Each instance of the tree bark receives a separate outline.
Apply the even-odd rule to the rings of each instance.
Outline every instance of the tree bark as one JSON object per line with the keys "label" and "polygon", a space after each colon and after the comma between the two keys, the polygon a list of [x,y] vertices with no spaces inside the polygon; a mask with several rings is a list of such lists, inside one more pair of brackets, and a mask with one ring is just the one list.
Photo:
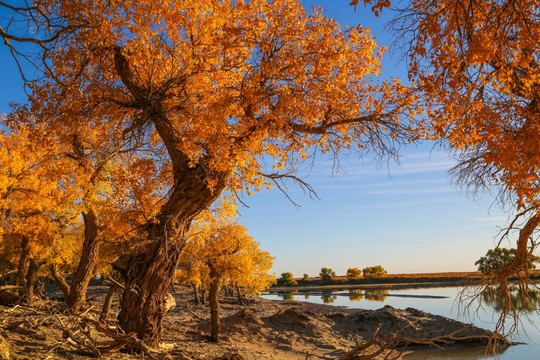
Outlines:
{"label": "tree bark", "polygon": [[196,284],[192,284],[192,290],[193,288],[195,302],[197,305],[201,303],[199,294],[198,287]]}
{"label": "tree bark", "polygon": [[69,294],[66,298],[66,303],[69,309],[72,314],[77,314],[86,302],[86,294],[89,283],[93,275],[98,258],[99,249],[100,245],[99,230],[97,221],[97,217],[94,210],[90,209],[85,213],[83,213],[84,227],[84,240],[78,266],[74,273],[70,288]]}
{"label": "tree bark", "polygon": [[26,276],[26,287],[25,292],[26,300],[30,305],[34,300],[34,288],[35,282],[37,278],[37,273],[39,268],[39,264],[33,259],[30,259],[28,269]]}
{"label": "tree bark", "polygon": [[236,292],[237,296],[237,300],[240,305],[244,305],[245,303],[245,302],[240,289],[238,285],[235,285]]}
{"label": "tree bark", "polygon": [[113,299],[115,294],[118,289],[116,285],[112,284],[110,286],[103,305],[99,320],[101,322],[105,322],[107,319],[109,314]]}
{"label": "tree bark", "polygon": [[204,288],[202,288],[201,291],[201,302],[204,306],[206,304],[207,292],[208,291]]}
{"label": "tree bark", "polygon": [[26,280],[27,271],[29,264],[30,259],[29,240],[27,236],[23,236],[21,242],[21,255],[19,259],[17,274],[17,284],[20,288],[18,293],[21,298],[25,296],[26,292],[27,285]]}
{"label": "tree bark", "polygon": [[[152,241],[143,246],[135,253],[121,258],[113,264],[114,268],[120,272],[125,282],[125,288],[120,303],[120,311],[118,317],[119,324],[125,333],[135,332],[139,339],[152,346],[158,346],[161,337],[162,319],[166,315],[165,302],[165,296],[175,273],[182,246],[175,242],[161,241]],[[154,224],[154,228],[162,228],[162,223]]]}
{"label": "tree bark", "polygon": [[211,271],[210,278],[211,276],[210,287],[209,301],[210,305],[211,325],[211,334],[210,339],[213,341],[218,342],[219,340],[220,327],[219,310],[220,310],[219,297],[220,284],[221,280],[220,277]]}
{"label": "tree bark", "polygon": [[57,264],[52,264],[50,268],[50,273],[62,292],[64,296],[64,299],[68,299],[70,290],[65,278],[61,275],[59,268]]}

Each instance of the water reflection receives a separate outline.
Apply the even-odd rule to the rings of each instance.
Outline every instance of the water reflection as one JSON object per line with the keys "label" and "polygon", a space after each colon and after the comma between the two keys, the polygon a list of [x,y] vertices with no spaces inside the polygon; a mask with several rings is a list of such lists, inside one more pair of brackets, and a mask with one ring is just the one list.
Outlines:
{"label": "water reflection", "polygon": [[337,295],[322,295],[321,298],[324,304],[330,304],[334,303],[337,299]]}
{"label": "water reflection", "polygon": [[[324,304],[332,304],[337,300],[339,296],[343,296],[346,295],[351,302],[360,301],[364,299],[371,302],[384,302],[389,294],[388,290],[375,290],[365,291],[354,289],[352,290],[348,290],[346,294],[340,293],[327,292],[311,294],[305,293],[298,295],[303,295],[305,300],[309,300],[311,296],[320,296],[320,298]],[[295,299],[294,295],[298,293],[297,289],[286,293],[278,293],[276,294],[280,299],[285,300],[293,300]]]}
{"label": "water reflection", "polygon": [[277,295],[283,300],[294,300],[294,294],[295,294],[299,291],[295,290],[292,290],[292,291],[285,293],[278,293]]}
{"label": "water reflection", "polygon": [[[539,310],[540,300],[540,290],[536,289],[530,289],[526,290],[519,286],[512,286],[509,290],[509,298],[516,311],[533,312]],[[482,302],[488,305],[500,313],[504,308],[504,304],[505,296],[499,288],[492,287],[494,288],[489,288],[482,294]]]}
{"label": "water reflection", "polygon": [[352,301],[360,301],[363,297],[363,291],[359,290],[350,290],[349,293],[352,294],[359,294],[357,295],[349,295],[349,300]]}
{"label": "water reflection", "polygon": [[366,300],[371,301],[383,302],[386,300],[388,293],[389,295],[388,290],[374,290],[367,293],[365,293],[364,296]]}

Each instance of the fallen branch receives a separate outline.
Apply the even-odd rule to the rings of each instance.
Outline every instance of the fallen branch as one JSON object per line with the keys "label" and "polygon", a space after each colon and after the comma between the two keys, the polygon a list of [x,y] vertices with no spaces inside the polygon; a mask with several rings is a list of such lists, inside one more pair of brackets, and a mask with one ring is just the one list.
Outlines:
{"label": "fallen branch", "polygon": [[0,279],[1,279],[17,272],[17,270],[9,270],[0,274]]}
{"label": "fallen branch", "polygon": [[413,324],[411,324],[392,333],[379,337],[377,335],[383,324],[380,324],[367,341],[358,345],[337,359],[340,360],[368,360],[377,358],[384,355],[384,359],[389,360],[398,360],[409,346],[432,346],[441,349],[446,345],[450,345],[456,342],[467,341],[483,341],[487,344],[491,343],[495,338],[499,343],[510,344],[506,339],[496,334],[490,336],[486,335],[480,335],[460,336],[458,335],[473,326],[467,325],[451,334],[432,337],[426,337],[425,334],[419,334],[413,337],[405,337],[398,334]]}

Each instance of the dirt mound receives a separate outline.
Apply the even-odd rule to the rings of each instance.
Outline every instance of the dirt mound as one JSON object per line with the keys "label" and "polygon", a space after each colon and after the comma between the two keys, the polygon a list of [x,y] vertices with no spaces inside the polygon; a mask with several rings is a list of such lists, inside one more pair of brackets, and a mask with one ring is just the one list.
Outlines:
{"label": "dirt mound", "polygon": [[288,344],[293,347],[298,347],[299,344],[309,347],[315,347],[320,349],[335,350],[345,345],[348,342],[333,329],[335,322],[330,319],[327,314],[313,312],[308,310],[303,306],[297,307],[289,307],[282,310],[271,316],[262,319],[274,335],[275,340],[283,344]]}
{"label": "dirt mound", "polygon": [[[252,335],[257,334],[263,331],[264,323],[254,312],[248,309],[243,309],[229,316],[220,319],[221,329],[222,334],[229,334],[227,335],[237,334]],[[211,325],[210,321],[205,321],[200,325],[200,329],[209,333]]]}
{"label": "dirt mound", "polygon": [[373,324],[377,323],[382,324],[379,334],[381,336],[398,332],[400,337],[425,338],[429,338],[452,335],[458,338],[471,338],[462,340],[468,342],[482,342],[486,341],[483,337],[489,338],[491,332],[442,316],[430,314],[416,309],[410,308],[403,310],[394,308],[390,306],[386,306],[378,310],[370,311],[361,311],[351,316],[356,324],[359,332],[365,333],[364,337],[368,335],[367,332],[373,331]]}

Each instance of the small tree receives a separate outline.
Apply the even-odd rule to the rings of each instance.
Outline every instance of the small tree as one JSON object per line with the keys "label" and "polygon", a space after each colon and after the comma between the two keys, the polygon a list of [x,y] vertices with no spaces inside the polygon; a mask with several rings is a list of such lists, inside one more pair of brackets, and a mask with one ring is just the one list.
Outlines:
{"label": "small tree", "polygon": [[304,275],[303,273],[303,279],[304,281],[308,281],[309,280],[309,276],[306,272]]}
{"label": "small tree", "polygon": [[367,267],[363,269],[363,276],[366,277],[381,277],[385,276],[388,272],[380,265],[376,265],[378,266]]}
{"label": "small tree", "polygon": [[321,268],[320,276],[322,281],[325,282],[330,282],[332,281],[332,277],[336,275],[334,271],[330,268]]}
{"label": "small tree", "polygon": [[296,285],[297,283],[297,281],[293,278],[293,274],[290,272],[284,272],[286,273],[282,273],[280,278],[277,279],[277,284],[282,285],[290,286],[291,285]]}
{"label": "small tree", "polygon": [[[493,272],[502,268],[503,265],[510,262],[515,260],[516,254],[516,249],[498,248],[487,250],[487,254],[474,263],[478,266],[478,270],[485,275],[489,275]],[[536,268],[536,264],[540,259],[540,258],[535,256],[531,256],[527,266],[529,270],[533,270]]]}
{"label": "small tree", "polygon": [[362,277],[362,272],[360,269],[356,268],[349,268],[347,271],[346,275],[349,280],[358,279]]}

